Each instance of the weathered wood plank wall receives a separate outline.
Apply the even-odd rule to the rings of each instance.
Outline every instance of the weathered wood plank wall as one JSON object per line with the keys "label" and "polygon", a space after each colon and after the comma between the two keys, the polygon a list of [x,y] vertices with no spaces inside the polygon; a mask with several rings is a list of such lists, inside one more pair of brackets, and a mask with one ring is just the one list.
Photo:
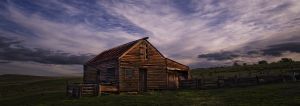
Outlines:
{"label": "weathered wood plank wall", "polygon": [[[119,73],[120,80],[120,90],[123,91],[138,91],[139,89],[139,68],[143,68],[147,70],[147,89],[166,89],[166,77],[167,79],[165,60],[164,62],[164,57],[150,44],[146,41],[142,41],[139,45],[136,46],[120,59],[120,75]],[[132,75],[130,78],[126,75],[126,71],[129,71],[127,70],[132,70]],[[148,55],[146,59],[143,55]],[[147,54],[146,54],[142,51],[147,51]]]}
{"label": "weathered wood plank wall", "polygon": [[117,83],[118,79],[118,63],[117,59],[113,60],[105,61],[100,62],[95,65],[85,65],[84,68],[85,68],[84,75],[84,82],[89,83]]}

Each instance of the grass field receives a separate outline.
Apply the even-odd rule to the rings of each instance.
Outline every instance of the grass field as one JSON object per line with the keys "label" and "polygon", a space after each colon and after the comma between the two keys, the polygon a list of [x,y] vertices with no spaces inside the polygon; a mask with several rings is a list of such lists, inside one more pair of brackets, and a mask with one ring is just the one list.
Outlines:
{"label": "grass field", "polygon": [[176,106],[219,105],[271,105],[269,106],[279,105],[300,106],[300,82],[296,82],[273,84],[255,86],[240,88],[227,88],[207,90],[187,90],[165,91],[156,91],[148,92],[144,94],[136,95],[128,95],[124,94],[116,95],[110,95],[95,97],[87,97],[79,99],[68,99],[65,95],[65,88],[66,80],[73,81],[81,81],[81,78],[71,78],[49,77],[40,77],[16,75],[2,75],[0,78],[0,106],[32,106],[30,105],[39,106],[111,106],[115,105],[130,106]]}

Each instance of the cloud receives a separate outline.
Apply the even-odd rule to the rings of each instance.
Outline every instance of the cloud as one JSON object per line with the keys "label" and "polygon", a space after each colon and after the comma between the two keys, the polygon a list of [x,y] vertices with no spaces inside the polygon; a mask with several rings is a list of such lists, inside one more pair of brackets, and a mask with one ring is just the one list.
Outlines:
{"label": "cloud", "polygon": [[290,54],[296,54],[300,52],[299,45],[300,47],[300,43],[299,30],[297,29],[295,30],[288,30],[284,32],[278,33],[277,33],[271,37],[244,44],[244,45],[239,48],[228,51],[214,52],[205,54],[201,54],[197,57],[199,58],[206,59],[209,61],[221,61],[228,60],[235,61],[237,60],[242,61],[250,59],[248,58],[256,59],[255,61],[262,59],[265,57],[271,58],[282,57],[286,56]]}
{"label": "cloud", "polygon": [[0,61],[0,64],[6,64],[11,62],[5,61]]}
{"label": "cloud", "polygon": [[264,56],[265,55],[280,56],[283,54],[281,53],[288,52],[300,53],[300,42],[288,42],[290,43],[286,43],[271,45],[266,49],[262,50]]}
{"label": "cloud", "polygon": [[21,45],[21,42],[12,40],[7,38],[3,37],[0,36],[0,60],[15,61],[29,61],[47,64],[60,64],[67,65],[78,64],[82,64],[95,55],[87,54],[73,55],[69,53],[67,53],[60,51],[53,51],[39,48],[35,48],[33,49],[27,48]]}
{"label": "cloud", "polygon": [[[49,2],[35,2],[25,1],[19,2],[15,1],[11,1],[6,4],[7,11],[0,14],[6,23],[1,25],[2,27],[0,30],[1,34],[7,36],[14,37],[24,41],[24,45],[28,47],[45,48],[53,50],[60,50],[68,52],[77,53],[91,53],[98,54],[99,52],[109,48],[112,46],[116,46],[121,43],[125,43],[139,38],[140,33],[133,33],[133,31],[128,32],[127,28],[135,30],[139,32],[143,33],[142,29],[135,26],[130,23],[105,12],[103,9],[96,8],[92,11],[87,12],[86,8],[93,8],[93,6],[84,5],[83,6],[84,2],[66,3],[57,1]],[[105,17],[109,20],[92,20],[97,19]],[[69,14],[71,10],[74,13]],[[58,10],[61,8],[67,8],[65,9]],[[32,8],[28,8],[28,6],[32,6]],[[119,24],[125,25],[121,27]],[[99,12],[99,15],[94,12]],[[78,13],[75,15],[73,14]]]}
{"label": "cloud", "polygon": [[[300,46],[300,42],[287,42],[289,43],[285,43],[270,45],[265,48],[261,49],[256,49],[250,50],[252,49],[247,49],[247,47],[231,51],[227,51],[215,52],[211,53],[203,54],[198,55],[198,58],[203,58],[209,60],[209,61],[214,60],[220,60],[218,61],[227,60],[233,60],[240,57],[251,57],[251,58],[255,57],[272,56],[282,56],[283,54],[290,53],[300,53],[300,49],[298,47]],[[241,51],[244,50],[246,51]]]}
{"label": "cloud", "polygon": [[[253,62],[260,59],[273,60],[283,56],[290,56],[298,59],[298,52],[292,49],[286,50],[287,45],[292,42],[297,42],[299,36],[298,31],[300,23],[300,3],[296,0],[275,0],[271,1],[263,0],[247,0],[241,1],[231,0],[221,1],[215,0],[168,0],[122,1],[105,1],[87,0],[89,1],[75,0],[68,1],[64,0],[38,1],[33,2],[28,0],[17,1],[13,0],[0,2],[0,35],[9,39],[16,39],[13,41],[20,41],[9,45],[17,45],[22,44],[22,47],[13,46],[8,48],[12,51],[19,51],[24,49],[24,52],[20,52],[21,57],[1,57],[7,60],[16,61],[23,61],[28,60],[47,64],[50,63],[65,64],[72,60],[73,64],[82,63],[78,60],[83,60],[91,54],[97,54],[105,50],[127,42],[148,36],[151,43],[167,57],[194,67],[203,67],[219,65],[229,65],[232,61],[243,60],[249,62]],[[35,58],[26,54],[35,52],[39,58]],[[274,51],[282,55],[271,55]]]}
{"label": "cloud", "polygon": [[197,57],[200,58],[206,58],[208,60],[230,60],[235,58],[239,56],[239,55],[232,52],[225,51],[221,52],[213,53],[206,54],[202,54]]}
{"label": "cloud", "polygon": [[[230,60],[234,61],[239,58],[251,58],[269,56],[283,56],[284,54],[295,53],[300,53],[300,49],[298,47],[300,46],[300,42],[290,42],[288,43],[284,43],[272,45],[267,46],[266,48],[253,50],[244,48],[231,51],[227,51],[215,52],[211,53],[203,54],[198,55],[198,59],[199,58],[207,59],[209,61],[219,61]],[[242,51],[242,50],[246,50],[247,51]]]}
{"label": "cloud", "polygon": [[252,42],[267,39],[274,39],[275,35],[284,31],[296,28],[297,30],[300,21],[295,20],[300,16],[299,2],[293,0],[281,1],[273,1],[253,0],[239,1],[231,0],[221,1],[207,0],[199,1],[195,0],[181,1],[153,1],[129,2],[121,2],[103,3],[104,6],[128,19],[128,20],[151,33],[150,40],[160,50],[168,57],[174,58],[177,60],[186,64],[192,64],[207,61],[197,59],[198,54],[209,54],[205,57],[211,57],[211,53],[224,58],[216,58],[219,59],[230,59],[236,57],[234,52],[233,56],[226,53],[229,56],[221,56],[220,51],[233,51],[247,46]]}
{"label": "cloud", "polygon": [[[0,2],[0,34],[1,40],[0,57],[2,62],[0,69],[2,70],[0,74],[7,74],[12,73],[16,74],[53,75],[74,75],[72,71],[82,71],[81,64],[90,58],[104,50],[118,45],[124,43],[141,38],[141,35],[146,33],[144,30],[135,25],[112,13],[109,13],[100,6],[92,2],[88,3],[80,1],[61,1],[57,0],[45,1],[38,1],[34,2],[30,1],[17,1],[12,0]],[[59,70],[54,67],[52,66],[60,66]],[[54,65],[49,67],[47,64]]]}
{"label": "cloud", "polygon": [[83,72],[83,70],[82,72],[83,66],[81,65],[60,65],[48,64],[44,64],[33,62],[26,62],[14,61],[9,62],[11,63],[1,64],[0,65],[1,72],[0,74],[21,74],[28,75],[47,76],[82,76]]}

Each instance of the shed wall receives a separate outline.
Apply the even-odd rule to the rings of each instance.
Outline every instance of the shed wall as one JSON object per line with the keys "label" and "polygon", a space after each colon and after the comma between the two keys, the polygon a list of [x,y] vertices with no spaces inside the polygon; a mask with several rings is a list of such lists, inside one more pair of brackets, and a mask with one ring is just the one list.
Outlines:
{"label": "shed wall", "polygon": [[[127,53],[123,56],[120,59],[120,67],[119,71],[120,85],[120,90],[123,91],[139,91],[139,68],[143,68],[147,70],[147,89],[166,89],[167,85],[167,81],[166,64],[164,58],[149,42],[145,41],[143,41],[137,45]],[[146,59],[142,56],[146,54],[141,53],[142,49],[146,49],[142,47],[147,47],[147,59]],[[126,70],[132,70],[132,76],[130,79],[127,74],[127,76],[126,77]]]}

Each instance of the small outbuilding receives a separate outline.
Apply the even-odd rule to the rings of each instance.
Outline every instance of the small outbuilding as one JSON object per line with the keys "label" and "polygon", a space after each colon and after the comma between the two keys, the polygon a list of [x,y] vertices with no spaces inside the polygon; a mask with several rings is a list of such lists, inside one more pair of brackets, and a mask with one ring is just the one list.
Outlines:
{"label": "small outbuilding", "polygon": [[84,64],[84,83],[90,83],[102,85],[106,85],[106,88],[102,88],[102,91],[121,92],[141,92],[149,90],[178,89],[180,80],[185,80],[189,78],[189,67],[173,60],[167,58],[162,54],[148,41],[148,37],[146,37],[113,48],[108,50],[104,51],[95,57]]}

